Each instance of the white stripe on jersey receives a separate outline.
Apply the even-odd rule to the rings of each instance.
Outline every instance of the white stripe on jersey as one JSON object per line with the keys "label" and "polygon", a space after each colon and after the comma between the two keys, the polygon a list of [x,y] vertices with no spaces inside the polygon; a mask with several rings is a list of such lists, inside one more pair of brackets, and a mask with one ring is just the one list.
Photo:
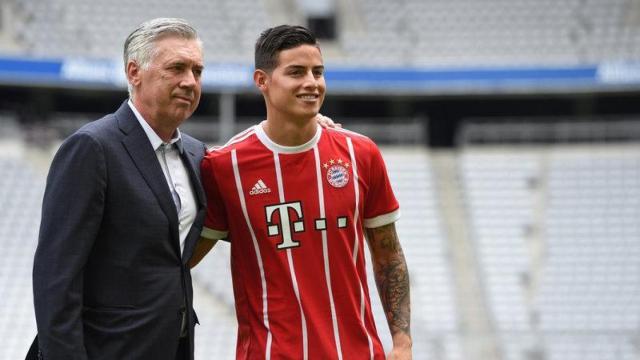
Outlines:
{"label": "white stripe on jersey", "polygon": [[226,147],[242,141],[254,134],[255,132],[254,125],[231,138],[228,142],[223,145],[224,146],[216,147],[215,150],[217,150],[222,149]]}
{"label": "white stripe on jersey", "polygon": [[[358,231],[357,222],[359,218],[359,178],[355,153],[351,138],[347,137],[346,139],[349,151],[352,167],[355,199],[354,222],[353,220],[354,230],[354,238],[353,257],[354,265],[356,264],[359,247],[360,239],[358,235]],[[362,322],[362,326],[366,333],[370,352],[370,359],[373,359],[374,355],[373,345],[371,337],[365,323],[365,297],[362,283],[360,283],[360,317]]]}
{"label": "white stripe on jersey", "polygon": [[366,327],[365,320],[365,296],[362,284],[360,284],[360,313],[361,323],[362,327],[367,335],[367,337],[370,353],[370,359],[373,360],[374,358],[374,352],[372,340],[369,331]]}
{"label": "white stripe on jersey", "polygon": [[[342,352],[336,312],[332,289],[330,272],[327,234],[326,229],[321,230],[323,246],[323,256],[324,260],[325,274],[329,296],[334,335],[337,349],[338,359],[342,360]],[[322,183],[321,166],[319,156],[319,152],[317,144],[313,147],[316,166],[316,170],[320,213],[320,217],[324,219],[326,217],[325,212],[323,187]]]}
{"label": "white stripe on jersey", "polygon": [[234,148],[231,153],[232,157],[232,162],[236,186],[240,201],[242,210],[246,223],[251,235],[259,267],[261,279],[262,287],[263,311],[263,323],[267,330],[267,338],[265,354],[265,359],[270,360],[271,356],[271,350],[272,336],[269,325],[268,312],[267,290],[265,274],[260,250],[258,246],[258,242],[249,218],[240,178],[236,150]]}
{"label": "white stripe on jersey", "polygon": [[351,138],[348,137],[346,138],[350,156],[354,179],[353,180],[354,185],[355,201],[354,219],[353,224],[354,228],[355,236],[353,251],[353,259],[355,265],[356,264],[359,247],[359,241],[357,227],[357,223],[359,216],[359,182],[358,184],[359,177],[357,168],[357,164]]}
{"label": "white stripe on jersey", "polygon": [[[308,360],[308,342],[306,318],[302,307],[299,289],[292,256],[291,249],[287,248],[286,250],[290,273],[294,290],[299,307],[302,322],[303,354],[303,359]],[[285,199],[283,187],[282,174],[278,152],[273,152],[276,171],[277,183],[279,194],[279,199],[281,203],[285,203]]]}

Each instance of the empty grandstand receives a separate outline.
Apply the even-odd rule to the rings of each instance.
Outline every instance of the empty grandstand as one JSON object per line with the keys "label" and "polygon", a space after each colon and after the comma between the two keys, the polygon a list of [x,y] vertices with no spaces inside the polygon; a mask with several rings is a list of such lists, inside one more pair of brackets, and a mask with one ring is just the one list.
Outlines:
{"label": "empty grandstand", "polygon": [[[398,2],[371,0],[348,1],[339,0],[332,3],[338,12],[337,20],[339,29],[334,51],[328,53],[329,60],[357,65],[408,66],[557,65],[595,64],[605,61],[636,60],[640,59],[640,5],[634,0],[581,0],[541,1],[519,0],[514,1],[494,0],[479,1],[465,0],[406,0]],[[131,28],[146,18],[164,16],[187,18],[199,29],[208,48],[207,56],[218,61],[246,62],[251,59],[253,43],[257,34],[268,25],[280,21],[299,22],[304,20],[304,1],[219,0],[202,2],[194,0],[182,1],[180,7],[169,1],[137,2],[118,0],[102,3],[90,3],[79,0],[10,0],[2,9],[16,18],[11,24],[11,37],[24,54],[42,57],[86,57],[111,58],[120,53],[120,44]]]}

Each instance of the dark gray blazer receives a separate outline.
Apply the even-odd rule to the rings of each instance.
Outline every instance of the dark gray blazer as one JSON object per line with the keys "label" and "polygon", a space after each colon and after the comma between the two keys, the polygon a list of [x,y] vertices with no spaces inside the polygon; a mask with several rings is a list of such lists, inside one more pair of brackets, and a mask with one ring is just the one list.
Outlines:
{"label": "dark gray blazer", "polygon": [[192,278],[187,264],[201,231],[206,209],[204,193],[199,180],[200,162],[205,152],[204,143],[182,133],[184,151],[181,156],[191,179],[197,202],[197,216],[185,242],[184,253],[180,255],[177,212],[160,165],[148,139],[126,101],[117,111],[82,127],[64,142],[53,159],[49,173],[43,203],[39,239],[34,261],[33,278],[34,300],[40,350],[45,359],[103,359],[108,360],[125,359],[174,360],[177,349],[183,311],[187,311],[191,358],[193,354],[194,325],[197,321],[192,306]]}

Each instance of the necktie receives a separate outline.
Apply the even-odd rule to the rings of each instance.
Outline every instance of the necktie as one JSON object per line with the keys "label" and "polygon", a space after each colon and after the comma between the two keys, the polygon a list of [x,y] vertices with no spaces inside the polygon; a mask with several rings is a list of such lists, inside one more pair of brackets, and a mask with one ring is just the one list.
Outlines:
{"label": "necktie", "polygon": [[171,148],[172,144],[161,144],[161,153],[164,165],[169,181],[170,188],[172,195],[172,197],[178,213],[180,213],[181,207],[181,201],[179,196],[175,188],[175,186],[171,176],[171,172],[166,159],[166,151]]}

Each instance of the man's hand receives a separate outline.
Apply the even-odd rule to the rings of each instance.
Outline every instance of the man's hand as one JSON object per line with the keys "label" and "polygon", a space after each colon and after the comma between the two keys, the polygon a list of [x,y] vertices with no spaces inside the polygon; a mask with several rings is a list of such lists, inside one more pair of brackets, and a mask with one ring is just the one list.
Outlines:
{"label": "man's hand", "polygon": [[387,360],[412,360],[412,342],[411,338],[407,334],[401,333],[396,333],[393,337],[393,347],[387,356]]}
{"label": "man's hand", "polygon": [[336,123],[330,118],[318,113],[315,117],[315,118],[319,125],[320,125],[325,128],[342,128],[342,126],[340,123]]}
{"label": "man's hand", "polygon": [[412,355],[411,348],[396,348],[394,347],[391,352],[387,355],[387,360],[412,360]]}

